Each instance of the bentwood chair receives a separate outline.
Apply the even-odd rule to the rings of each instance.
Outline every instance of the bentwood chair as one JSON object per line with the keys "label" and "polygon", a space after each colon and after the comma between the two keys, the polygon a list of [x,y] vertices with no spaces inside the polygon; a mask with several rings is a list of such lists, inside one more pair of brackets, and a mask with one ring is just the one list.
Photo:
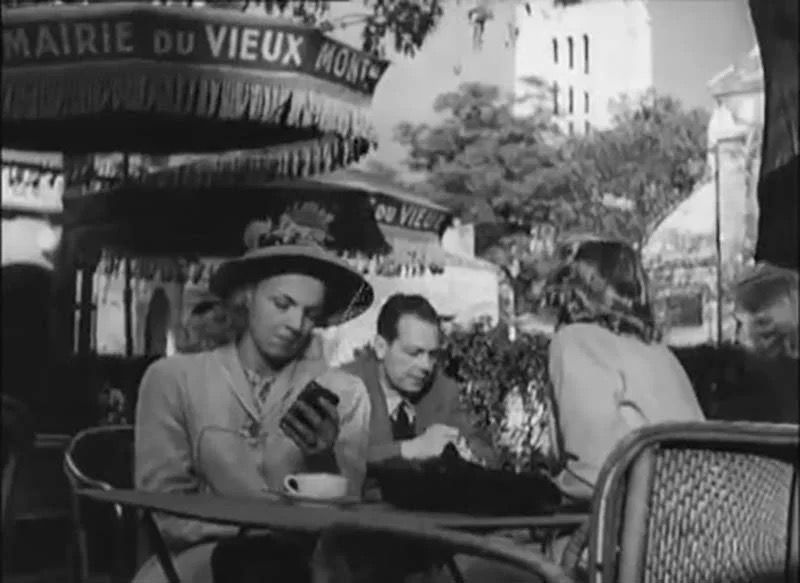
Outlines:
{"label": "bentwood chair", "polygon": [[[386,537],[414,544],[416,548],[424,547],[428,553],[436,553],[444,557],[458,554],[476,556],[510,566],[529,573],[531,583],[575,583],[572,579],[557,565],[538,552],[520,548],[510,543],[453,530],[398,523],[386,522],[379,524],[362,519],[355,513],[353,519],[345,523],[335,525],[322,533],[318,547],[318,554],[312,565],[313,583],[364,583],[373,581],[369,574],[352,572],[352,566],[342,559],[351,547],[342,545],[348,540],[369,540],[373,537]],[[394,553],[402,552],[402,547],[393,544]],[[366,557],[367,562],[375,557]]]}
{"label": "bentwood chair", "polygon": [[[77,495],[77,491],[83,489],[111,490],[117,488],[129,489],[134,487],[133,473],[134,457],[134,431],[132,425],[111,425],[85,429],[74,436],[64,456],[64,469],[71,486],[71,497],[75,543],[78,551],[76,570],[77,580],[81,583],[89,581],[92,563],[99,563],[101,570],[109,571],[116,580],[130,580],[141,557],[139,553],[139,522],[135,511],[114,504],[112,513],[108,513],[108,507],[87,502]],[[94,552],[90,555],[89,546],[94,547]]]}
{"label": "bentwood chair", "polygon": [[[588,534],[588,561],[586,579],[593,583],[738,583],[798,581],[798,516],[797,512],[798,426],[715,421],[700,423],[667,423],[640,429],[625,438],[609,456],[597,481],[590,525],[581,531]],[[574,565],[582,554],[574,539],[570,553]]]}
{"label": "bentwood chair", "polygon": [[[12,548],[16,514],[15,498],[19,487],[19,468],[20,460],[33,447],[34,439],[33,423],[29,412],[26,406],[20,402],[6,395],[2,395],[2,525],[4,556],[8,555],[7,550]],[[4,560],[4,566],[8,564],[11,560]]]}

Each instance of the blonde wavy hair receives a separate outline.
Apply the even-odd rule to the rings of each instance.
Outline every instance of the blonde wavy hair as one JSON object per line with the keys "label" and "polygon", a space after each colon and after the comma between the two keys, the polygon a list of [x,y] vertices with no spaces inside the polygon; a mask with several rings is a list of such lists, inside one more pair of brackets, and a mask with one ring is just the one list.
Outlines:
{"label": "blonde wavy hair", "polygon": [[237,297],[237,303],[214,301],[200,302],[192,311],[183,327],[178,344],[179,352],[190,353],[212,350],[218,347],[235,341],[239,338],[246,325],[247,312],[242,299]]}
{"label": "blonde wavy hair", "polygon": [[758,354],[771,357],[782,356],[798,358],[798,272],[782,268],[766,263],[760,263],[745,274],[736,284],[734,293],[737,310],[744,321],[743,342]]}

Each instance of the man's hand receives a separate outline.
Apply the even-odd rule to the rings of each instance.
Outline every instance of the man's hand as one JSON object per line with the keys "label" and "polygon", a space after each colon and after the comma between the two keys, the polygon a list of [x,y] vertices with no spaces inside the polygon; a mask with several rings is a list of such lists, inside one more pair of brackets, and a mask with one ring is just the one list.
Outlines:
{"label": "man's hand", "polygon": [[319,399],[317,405],[326,413],[322,416],[313,407],[301,400],[296,401],[281,421],[281,428],[292,441],[298,446],[305,456],[313,456],[332,451],[339,435],[339,419],[337,407],[324,399]]}
{"label": "man's hand", "polygon": [[431,426],[422,434],[413,439],[407,440],[401,442],[401,455],[404,459],[415,460],[423,460],[438,457],[442,452],[448,443],[456,443],[459,437],[459,429],[441,424],[436,424]]}

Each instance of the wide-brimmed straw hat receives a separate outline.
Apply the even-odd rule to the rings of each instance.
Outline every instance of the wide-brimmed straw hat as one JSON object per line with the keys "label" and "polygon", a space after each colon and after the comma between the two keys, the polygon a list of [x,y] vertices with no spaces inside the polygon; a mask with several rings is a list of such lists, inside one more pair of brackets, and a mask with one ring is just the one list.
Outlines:
{"label": "wide-brimmed straw hat", "polygon": [[209,284],[211,292],[224,299],[229,297],[236,290],[269,277],[286,274],[304,274],[320,280],[326,285],[326,309],[323,317],[326,325],[338,324],[354,318],[370,307],[374,298],[373,288],[360,273],[322,246],[326,236],[316,226],[298,225],[287,212],[276,225],[271,220],[252,222],[245,233],[245,243],[248,249],[241,257],[223,262],[211,277]]}

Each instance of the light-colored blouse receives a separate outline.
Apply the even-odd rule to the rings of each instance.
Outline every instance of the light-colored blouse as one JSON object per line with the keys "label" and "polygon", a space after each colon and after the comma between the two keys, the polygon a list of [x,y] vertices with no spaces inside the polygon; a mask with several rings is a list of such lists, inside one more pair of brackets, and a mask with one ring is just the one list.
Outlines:
{"label": "light-colored blouse", "polygon": [[671,421],[701,421],[704,416],[690,381],[681,364],[665,344],[647,344],[632,336],[615,334],[597,324],[577,323],[561,327],[550,342],[549,369],[558,408],[559,423],[564,441],[564,449],[579,459],[567,462],[567,468],[558,478],[563,491],[581,498],[591,497],[594,484],[605,460],[619,440],[635,429],[647,425]]}

